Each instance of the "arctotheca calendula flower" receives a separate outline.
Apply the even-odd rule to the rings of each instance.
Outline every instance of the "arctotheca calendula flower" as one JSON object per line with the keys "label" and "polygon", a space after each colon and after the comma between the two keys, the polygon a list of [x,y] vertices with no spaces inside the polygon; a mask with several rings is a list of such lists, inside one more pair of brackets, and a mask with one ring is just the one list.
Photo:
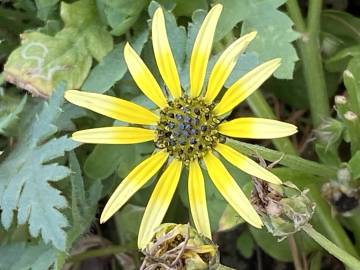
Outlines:
{"label": "arctotheca calendula flower", "polygon": [[241,37],[229,46],[220,56],[212,69],[207,85],[204,81],[216,26],[223,6],[217,4],[209,11],[200,28],[192,50],[190,65],[190,89],[182,89],[176,64],[168,40],[162,8],[157,9],[152,20],[152,41],[156,63],[167,89],[162,89],[146,65],[130,45],[126,44],[124,54],[129,71],[138,86],[146,96],[158,106],[158,110],[152,111],[128,101],[122,99],[99,94],[68,90],[64,96],[68,101],[109,117],[136,125],[135,127],[123,126],[97,128],[75,132],[72,137],[74,140],[87,143],[120,144],[132,144],[153,141],[155,149],[152,155],[135,167],[116,189],[107,203],[102,213],[100,223],[105,222],[121,207],[166,164],[166,168],[157,182],[146,208],[139,231],[138,242],[139,248],[144,248],[151,239],[156,228],[162,221],[177,187],[183,167],[189,171],[188,190],[191,212],[197,230],[210,238],[211,233],[206,202],[205,188],[201,165],[206,169],[215,186],[227,201],[247,222],[256,227],[262,227],[262,221],[239,186],[220,160],[219,155],[241,170],[271,183],[280,184],[280,179],[247,157],[236,151],[226,144],[226,137],[261,139],[278,138],[294,134],[298,129],[293,125],[278,121],[259,118],[245,117],[227,121],[223,118],[256,90],[280,66],[280,59],[274,59],[259,65],[236,81],[225,93],[219,101],[215,100],[233,69],[239,56],[256,36],[256,32],[252,32]]}

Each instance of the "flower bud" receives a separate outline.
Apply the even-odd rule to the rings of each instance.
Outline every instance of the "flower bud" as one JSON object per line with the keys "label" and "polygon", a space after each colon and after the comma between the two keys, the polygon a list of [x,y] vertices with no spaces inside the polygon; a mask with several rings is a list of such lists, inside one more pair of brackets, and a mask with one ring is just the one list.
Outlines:
{"label": "flower bud", "polygon": [[344,130],[344,126],[342,122],[338,120],[331,118],[327,118],[329,119],[324,120],[322,124],[320,125],[318,129],[315,130],[315,133],[318,139],[326,145],[328,146],[340,143],[342,135]]}

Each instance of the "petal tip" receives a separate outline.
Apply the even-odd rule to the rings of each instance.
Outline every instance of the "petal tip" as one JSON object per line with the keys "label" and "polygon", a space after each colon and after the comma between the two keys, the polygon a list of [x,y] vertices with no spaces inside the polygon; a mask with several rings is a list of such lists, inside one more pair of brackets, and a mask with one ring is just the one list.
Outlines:
{"label": "petal tip", "polygon": [[212,10],[219,12],[221,12],[223,8],[223,5],[219,3],[219,4],[214,5],[211,9]]}
{"label": "petal tip", "polygon": [[298,127],[297,126],[292,124],[288,124],[289,126],[289,133],[292,133],[288,136],[290,136],[298,132]]}
{"label": "petal tip", "polygon": [[250,42],[251,41],[257,36],[257,31],[253,31],[251,32],[246,34],[246,35]]}
{"label": "petal tip", "polygon": [[130,42],[126,42],[126,43],[124,47],[124,54],[128,53],[132,48],[130,44],[128,43]]}
{"label": "petal tip", "polygon": [[100,220],[100,224],[104,224],[109,218],[104,215],[104,211],[101,215]]}
{"label": "petal tip", "polygon": [[278,66],[276,68],[281,65],[282,59],[280,58],[276,58],[270,61],[272,61],[274,65],[274,66]]}
{"label": "petal tip", "polygon": [[163,11],[161,6],[159,6],[155,11],[153,17],[154,18],[159,18],[157,17],[163,15]]}

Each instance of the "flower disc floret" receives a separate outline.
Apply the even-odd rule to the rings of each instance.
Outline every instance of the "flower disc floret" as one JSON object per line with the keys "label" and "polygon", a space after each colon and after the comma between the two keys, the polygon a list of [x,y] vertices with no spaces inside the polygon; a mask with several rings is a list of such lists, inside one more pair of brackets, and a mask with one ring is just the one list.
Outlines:
{"label": "flower disc floret", "polygon": [[198,159],[202,157],[210,150],[217,146],[217,142],[225,142],[225,137],[218,132],[218,126],[220,121],[212,112],[214,104],[207,105],[202,98],[193,98],[184,96],[169,102],[169,106],[160,111],[160,120],[157,127],[155,143],[157,148],[164,149],[172,156],[184,162],[185,165],[188,165],[190,161]]}

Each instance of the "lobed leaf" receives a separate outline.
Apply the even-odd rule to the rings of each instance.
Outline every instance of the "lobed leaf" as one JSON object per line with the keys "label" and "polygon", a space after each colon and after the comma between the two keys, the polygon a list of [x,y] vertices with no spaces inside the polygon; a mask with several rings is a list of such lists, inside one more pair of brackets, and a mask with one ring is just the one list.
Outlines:
{"label": "lobed leaf", "polygon": [[38,244],[14,243],[2,246],[0,246],[0,269],[13,270],[45,270],[49,269],[52,265],[55,259],[57,250],[52,247],[41,242]]}
{"label": "lobed leaf", "polygon": [[0,198],[1,222],[5,229],[8,229],[12,223],[16,214],[18,224],[23,224],[28,222],[30,234],[34,237],[41,236],[45,243],[51,242],[58,249],[65,250],[65,235],[64,228],[69,224],[65,217],[59,210],[66,207],[67,203],[61,192],[50,185],[49,181],[55,182],[64,178],[70,174],[70,169],[55,162],[53,160],[64,155],[65,151],[69,151],[75,148],[79,144],[64,136],[57,138],[50,138],[56,133],[57,129],[53,124],[58,117],[61,111],[60,107],[63,101],[63,94],[65,86],[62,84],[57,88],[55,93],[49,103],[45,102],[34,109],[34,112],[29,114],[20,127],[23,135],[19,138],[15,148],[0,165]]}
{"label": "lobed leaf", "polygon": [[258,33],[256,38],[250,45],[247,51],[256,53],[261,62],[275,58],[282,58],[282,63],[278,70],[274,73],[275,77],[282,79],[291,79],[294,69],[294,64],[298,59],[296,51],[294,47],[291,43],[299,37],[299,34],[295,32],[292,28],[293,23],[286,14],[278,10],[279,5],[280,7],[286,0],[272,0],[268,1],[256,0],[247,0],[243,1],[231,0],[217,0],[214,2],[223,4],[224,8],[217,27],[216,41],[222,39],[240,22],[242,22],[242,33],[247,33],[256,30]]}

